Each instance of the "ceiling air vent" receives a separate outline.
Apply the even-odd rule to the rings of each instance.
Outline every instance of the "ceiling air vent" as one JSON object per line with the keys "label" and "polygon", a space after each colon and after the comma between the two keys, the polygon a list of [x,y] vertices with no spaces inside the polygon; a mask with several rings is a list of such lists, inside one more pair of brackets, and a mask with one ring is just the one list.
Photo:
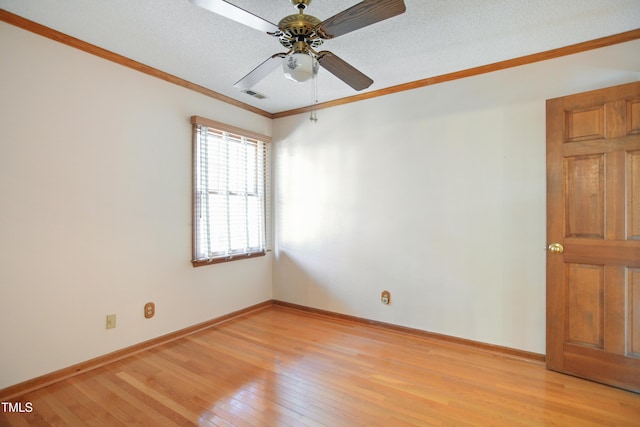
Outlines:
{"label": "ceiling air vent", "polygon": [[241,91],[243,92],[258,99],[265,99],[266,97],[266,96],[262,94],[249,89],[248,89]]}

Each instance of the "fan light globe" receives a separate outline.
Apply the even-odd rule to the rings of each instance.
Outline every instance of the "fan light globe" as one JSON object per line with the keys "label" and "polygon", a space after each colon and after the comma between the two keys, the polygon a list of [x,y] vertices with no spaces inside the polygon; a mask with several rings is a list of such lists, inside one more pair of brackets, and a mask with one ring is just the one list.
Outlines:
{"label": "fan light globe", "polygon": [[283,63],[284,76],[293,81],[300,83],[307,81],[313,76],[313,58],[308,54],[300,52],[296,52],[288,56]]}

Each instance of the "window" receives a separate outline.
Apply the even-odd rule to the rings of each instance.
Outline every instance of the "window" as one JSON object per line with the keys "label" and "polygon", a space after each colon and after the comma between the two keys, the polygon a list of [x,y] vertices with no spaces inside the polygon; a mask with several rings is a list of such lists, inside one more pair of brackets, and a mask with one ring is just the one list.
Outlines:
{"label": "window", "polygon": [[191,119],[193,126],[194,147],[193,156],[194,161],[193,194],[193,265],[197,266],[251,257],[266,254],[269,235],[269,178],[270,174],[269,161],[269,137],[246,131],[196,116]]}

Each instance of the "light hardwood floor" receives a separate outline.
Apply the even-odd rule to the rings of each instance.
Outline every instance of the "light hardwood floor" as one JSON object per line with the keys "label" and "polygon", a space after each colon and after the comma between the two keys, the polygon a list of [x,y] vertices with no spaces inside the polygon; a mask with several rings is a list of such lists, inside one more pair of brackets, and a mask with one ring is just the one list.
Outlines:
{"label": "light hardwood floor", "polygon": [[0,413],[0,425],[41,426],[133,426],[195,425],[208,426],[411,426],[417,425],[486,426],[543,426],[640,426],[640,395],[549,371],[539,362],[347,320],[328,317],[280,306],[273,306],[132,356],[27,394],[12,402],[32,403],[33,411],[29,413]]}

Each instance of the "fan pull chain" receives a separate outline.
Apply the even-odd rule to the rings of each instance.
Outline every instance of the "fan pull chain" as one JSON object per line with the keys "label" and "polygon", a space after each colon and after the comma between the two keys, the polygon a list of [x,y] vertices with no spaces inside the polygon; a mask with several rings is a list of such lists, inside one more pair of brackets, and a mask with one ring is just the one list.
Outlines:
{"label": "fan pull chain", "polygon": [[318,120],[316,112],[316,105],[318,102],[318,73],[319,65],[318,61],[314,58],[312,64],[313,69],[312,76],[312,94],[311,111],[309,119],[312,123],[317,123]]}

